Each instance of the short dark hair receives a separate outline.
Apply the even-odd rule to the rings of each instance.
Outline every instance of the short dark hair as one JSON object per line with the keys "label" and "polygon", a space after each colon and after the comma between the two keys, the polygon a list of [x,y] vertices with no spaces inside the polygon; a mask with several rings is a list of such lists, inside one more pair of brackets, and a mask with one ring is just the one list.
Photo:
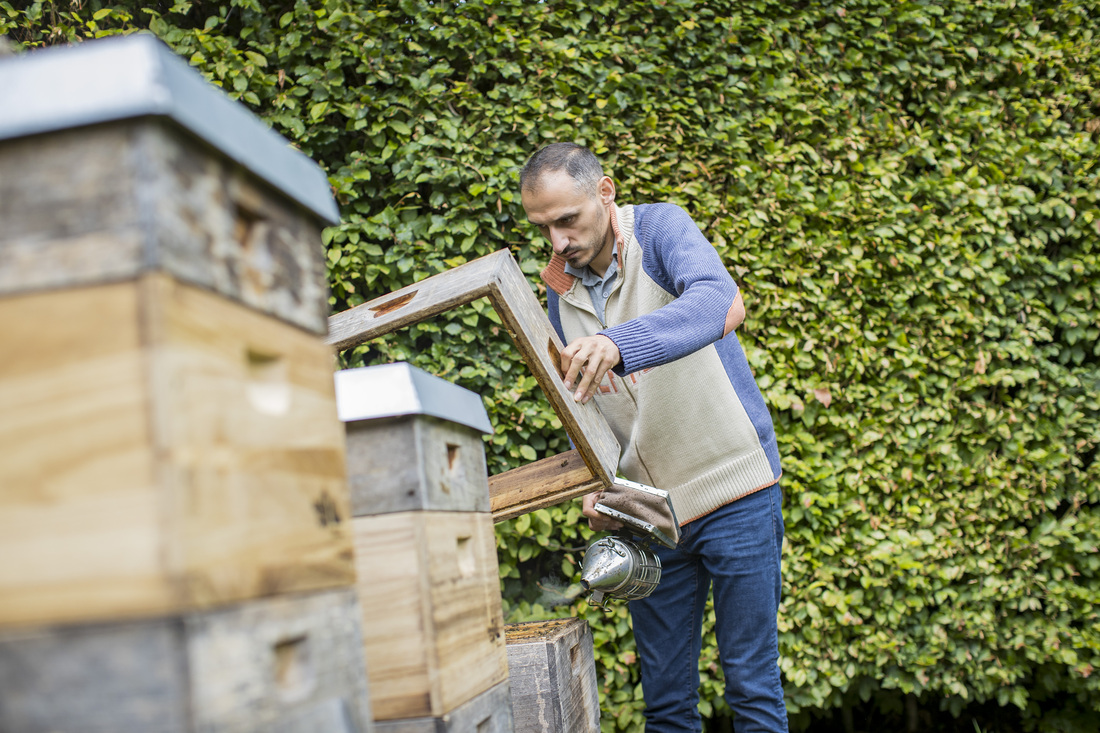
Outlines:
{"label": "short dark hair", "polygon": [[596,194],[598,184],[605,174],[596,156],[586,147],[571,142],[561,142],[545,146],[532,155],[520,172],[520,190],[534,190],[538,188],[540,180],[546,174],[563,170],[573,179],[579,190]]}

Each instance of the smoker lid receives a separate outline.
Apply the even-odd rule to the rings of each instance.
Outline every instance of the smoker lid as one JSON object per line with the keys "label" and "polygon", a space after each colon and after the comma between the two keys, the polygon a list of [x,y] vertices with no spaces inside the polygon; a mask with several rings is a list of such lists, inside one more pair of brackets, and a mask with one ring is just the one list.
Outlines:
{"label": "smoker lid", "polygon": [[152,35],[143,33],[37,50],[0,59],[0,141],[99,123],[151,116],[169,118],[330,223],[338,223],[340,216],[324,172],[314,161],[298,151],[240,103],[236,103]]}
{"label": "smoker lid", "polygon": [[480,395],[403,362],[337,371],[335,377],[338,415],[343,422],[350,422],[408,415],[427,415],[460,424],[490,435],[493,431]]}

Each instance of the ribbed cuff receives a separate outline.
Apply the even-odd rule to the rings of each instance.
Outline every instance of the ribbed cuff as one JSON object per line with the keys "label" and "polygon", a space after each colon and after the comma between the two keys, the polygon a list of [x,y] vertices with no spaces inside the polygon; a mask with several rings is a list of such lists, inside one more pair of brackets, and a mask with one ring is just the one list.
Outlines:
{"label": "ribbed cuff", "polygon": [[654,337],[646,325],[636,320],[632,320],[598,332],[614,341],[619,350],[621,362],[613,371],[621,376],[664,363],[668,360],[666,351]]}

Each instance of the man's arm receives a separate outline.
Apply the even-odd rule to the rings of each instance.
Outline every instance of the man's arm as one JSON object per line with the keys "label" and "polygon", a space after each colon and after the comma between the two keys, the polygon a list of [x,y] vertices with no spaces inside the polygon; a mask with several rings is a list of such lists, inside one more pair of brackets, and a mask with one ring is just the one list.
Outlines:
{"label": "man's arm", "polygon": [[667,363],[692,353],[724,337],[743,322],[745,315],[744,303],[737,286],[723,264],[717,252],[682,208],[668,204],[651,205],[640,228],[636,232],[643,249],[644,270],[658,285],[677,298],[657,310],[599,332],[616,343],[621,361],[613,370],[622,375]]}

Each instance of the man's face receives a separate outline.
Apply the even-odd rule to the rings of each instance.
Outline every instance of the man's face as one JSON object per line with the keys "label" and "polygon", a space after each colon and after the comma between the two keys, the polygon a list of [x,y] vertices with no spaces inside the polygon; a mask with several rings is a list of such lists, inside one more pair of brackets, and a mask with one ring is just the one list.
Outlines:
{"label": "man's face", "polygon": [[537,182],[537,188],[521,190],[521,199],[528,218],[550,242],[554,252],[565,258],[571,266],[579,268],[592,264],[594,270],[602,274],[610,262],[611,244],[612,238],[608,211],[598,192],[579,191],[573,179],[563,170],[544,174]]}

